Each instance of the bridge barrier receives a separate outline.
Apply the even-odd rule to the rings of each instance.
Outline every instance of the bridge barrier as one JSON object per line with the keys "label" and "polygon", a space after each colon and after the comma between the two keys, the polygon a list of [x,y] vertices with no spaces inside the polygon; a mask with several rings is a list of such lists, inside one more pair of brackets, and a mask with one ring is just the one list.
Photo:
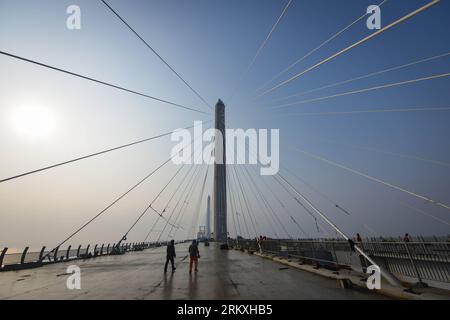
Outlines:
{"label": "bridge barrier", "polygon": [[[7,248],[3,248],[0,254],[0,272],[5,271],[19,270],[23,269],[40,267],[44,265],[62,262],[66,262],[75,260],[95,258],[112,254],[116,245],[115,243],[106,245],[106,248],[104,244],[94,244],[92,247],[89,243],[85,248],[81,245],[74,247],[70,245],[66,248],[57,248],[52,252],[48,250],[43,246],[40,251],[29,251],[29,246],[20,252],[17,251],[9,253]],[[121,243],[121,253],[124,253],[132,251],[141,251],[145,249],[153,248],[161,245],[161,243],[157,244],[153,242],[144,242],[138,243]]]}
{"label": "bridge barrier", "polygon": [[[370,239],[356,243],[366,253],[382,268],[393,275],[402,282],[423,286],[430,286],[450,290],[450,241],[426,241],[422,239],[418,239],[412,242],[405,242],[391,238],[387,240]],[[232,239],[232,244],[236,247],[251,251],[257,251],[290,258],[297,258],[303,263],[314,264],[318,267],[333,269],[348,268],[356,271],[365,273],[369,264],[364,257],[355,252],[347,241],[331,239],[309,240],[278,240],[272,239],[264,240],[259,243],[255,240],[242,239],[238,241]]]}

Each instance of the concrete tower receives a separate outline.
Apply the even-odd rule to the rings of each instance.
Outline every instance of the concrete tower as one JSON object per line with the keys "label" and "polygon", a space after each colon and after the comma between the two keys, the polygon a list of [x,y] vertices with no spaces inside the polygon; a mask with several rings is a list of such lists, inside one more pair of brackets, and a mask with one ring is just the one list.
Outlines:
{"label": "concrete tower", "polygon": [[226,191],[226,161],[225,138],[225,104],[219,99],[215,107],[215,128],[222,133],[222,137],[216,137],[215,142],[215,152],[214,175],[214,238],[218,241],[225,242],[227,239],[227,207],[226,198],[227,200]]}
{"label": "concrete tower", "polygon": [[210,197],[208,194],[207,203],[206,220],[206,236],[209,240],[211,237],[211,214],[210,201]]}

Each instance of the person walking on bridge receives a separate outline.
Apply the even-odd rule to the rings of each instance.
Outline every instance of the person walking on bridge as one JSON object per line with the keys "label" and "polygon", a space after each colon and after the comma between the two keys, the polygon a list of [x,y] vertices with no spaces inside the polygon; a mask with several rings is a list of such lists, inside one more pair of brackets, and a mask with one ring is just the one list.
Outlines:
{"label": "person walking on bridge", "polygon": [[165,264],[164,271],[166,274],[169,261],[171,262],[172,270],[172,272],[174,272],[176,268],[175,269],[174,263],[174,259],[176,256],[174,242],[174,240],[171,240],[167,247],[166,263]]}
{"label": "person walking on bridge", "polygon": [[195,264],[195,272],[199,271],[198,270],[198,260],[200,257],[197,242],[196,240],[193,240],[192,243],[189,248],[190,261],[189,266],[189,273],[192,273],[192,265]]}

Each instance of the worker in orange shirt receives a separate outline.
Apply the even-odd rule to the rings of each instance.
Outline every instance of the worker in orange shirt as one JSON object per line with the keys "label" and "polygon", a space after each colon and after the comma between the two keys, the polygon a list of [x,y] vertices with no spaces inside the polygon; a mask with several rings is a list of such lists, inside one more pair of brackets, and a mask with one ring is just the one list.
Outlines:
{"label": "worker in orange shirt", "polygon": [[189,248],[190,261],[189,266],[189,273],[191,273],[193,264],[195,264],[195,272],[199,271],[198,270],[198,260],[200,257],[197,242],[196,240],[193,240],[192,243]]}

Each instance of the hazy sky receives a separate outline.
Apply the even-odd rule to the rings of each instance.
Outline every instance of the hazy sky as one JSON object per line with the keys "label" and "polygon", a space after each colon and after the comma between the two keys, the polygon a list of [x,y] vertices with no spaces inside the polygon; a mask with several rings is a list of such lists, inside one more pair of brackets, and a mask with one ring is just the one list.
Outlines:
{"label": "hazy sky", "polygon": [[[348,233],[398,235],[407,232],[426,235],[449,233],[449,227],[425,214],[450,222],[450,212],[294,151],[291,147],[295,146],[444,203],[450,203],[450,184],[449,111],[300,116],[301,113],[406,108],[450,107],[450,78],[444,78],[309,103],[282,109],[266,109],[280,103],[275,100],[289,95],[449,52],[450,4],[444,1],[362,45],[257,100],[252,99],[256,90],[282,70],[365,13],[367,6],[382,1],[350,0],[295,0],[247,75],[245,70],[287,2],[272,0],[221,1],[215,0],[124,1],[110,0],[110,4],[212,105],[220,98],[226,103],[227,126],[231,128],[280,128],[280,162],[352,214],[347,217],[324,197],[285,172],[280,171],[334,221]],[[194,120],[208,120],[210,116],[183,110],[6,57],[0,55],[0,179],[60,161],[192,125]],[[89,0],[64,1],[60,0],[22,1],[0,0],[0,50],[22,56],[206,111],[207,107],[99,1]],[[0,247],[52,246],[97,213],[169,157],[173,143],[166,137],[130,148],[8,182],[0,184]],[[179,167],[169,164],[80,233],[70,243],[116,242]],[[292,102],[450,72],[450,58],[446,57],[283,101]],[[255,181],[292,236],[302,235],[288,216],[293,216],[311,236],[320,236],[313,221],[271,177],[257,177],[249,166]],[[371,33],[363,19],[301,62],[279,81],[303,70]],[[38,105],[47,112],[52,121],[48,134],[37,137],[20,131],[20,111]],[[382,7],[382,27],[429,2],[422,0],[389,0]],[[274,236],[274,230],[256,198],[242,167],[238,170],[260,233]],[[206,169],[203,165],[195,181],[194,194],[180,220],[185,228],[176,234],[176,238],[192,237],[191,227]],[[157,217],[150,211],[129,235],[128,241],[142,241]],[[81,7],[81,30],[66,29],[66,9],[71,3]],[[186,166],[153,206],[161,210],[187,171]],[[206,194],[212,192],[212,167],[210,167],[204,196],[201,201],[198,222],[203,225],[205,220]],[[383,153],[379,151],[400,153],[444,162],[439,164]],[[262,178],[285,204],[287,212],[265,187]],[[233,237],[235,232],[229,203],[228,229]],[[154,230],[161,231],[165,224],[162,220]],[[281,226],[275,226],[277,234],[284,236]],[[240,192],[231,179],[235,197]],[[425,212],[419,213],[404,204]]]}

